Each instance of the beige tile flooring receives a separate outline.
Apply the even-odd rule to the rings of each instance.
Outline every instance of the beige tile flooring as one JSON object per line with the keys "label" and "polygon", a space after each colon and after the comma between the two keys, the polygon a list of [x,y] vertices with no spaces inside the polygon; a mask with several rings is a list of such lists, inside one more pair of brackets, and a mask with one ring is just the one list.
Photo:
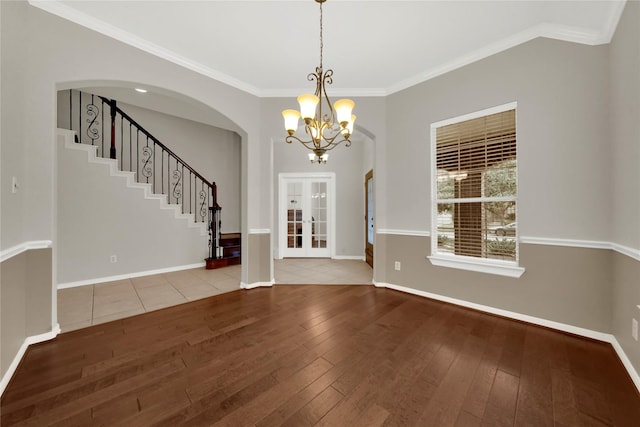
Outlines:
{"label": "beige tile flooring", "polygon": [[372,284],[373,272],[371,267],[362,260],[334,260],[326,258],[288,258],[281,260],[274,260],[275,280],[276,284]]}
{"label": "beige tile flooring", "polygon": [[[239,289],[240,283],[241,265],[212,270],[200,268],[134,278],[58,290],[58,320],[62,331],[66,332],[163,308]],[[274,260],[275,280],[277,284],[372,284],[372,270],[364,261],[354,260],[336,260],[316,258]]]}

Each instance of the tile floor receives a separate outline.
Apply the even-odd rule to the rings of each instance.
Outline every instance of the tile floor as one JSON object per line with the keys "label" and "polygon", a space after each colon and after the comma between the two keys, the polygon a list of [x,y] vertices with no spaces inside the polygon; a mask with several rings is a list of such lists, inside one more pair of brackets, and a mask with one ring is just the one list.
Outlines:
{"label": "tile floor", "polygon": [[372,284],[373,272],[371,267],[362,260],[334,260],[326,258],[288,258],[281,260],[274,260],[275,280],[277,284]]}
{"label": "tile floor", "polygon": [[[239,289],[240,285],[241,265],[212,270],[200,268],[115,281],[58,290],[58,319],[62,331],[66,332],[171,306]],[[274,267],[276,284],[372,284],[372,270],[364,261],[352,260],[337,260],[313,258],[274,260]]]}

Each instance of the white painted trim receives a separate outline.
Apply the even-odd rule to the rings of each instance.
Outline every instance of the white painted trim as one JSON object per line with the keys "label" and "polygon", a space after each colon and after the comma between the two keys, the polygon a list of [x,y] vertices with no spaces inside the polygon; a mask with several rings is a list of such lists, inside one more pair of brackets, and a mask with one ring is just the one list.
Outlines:
{"label": "white painted trim", "polygon": [[392,229],[378,229],[375,234],[387,234],[400,235],[409,236],[428,237],[432,234],[428,231],[418,230],[393,229]]}
{"label": "white painted trim", "polygon": [[[600,241],[581,240],[571,239],[563,239],[539,237],[522,236],[518,238],[520,244],[531,244],[568,247],[603,249],[612,250],[624,255],[628,256],[640,262],[640,250],[615,243]],[[376,234],[386,234],[410,236],[428,237],[432,235],[430,232],[396,229],[377,229]]]}
{"label": "white painted trim", "polygon": [[386,94],[390,95],[455,70],[539,37],[543,37],[560,40],[590,45],[596,45],[609,43],[624,9],[624,2],[622,4],[614,6],[614,10],[607,22],[606,28],[601,31],[594,31],[582,28],[563,26],[557,24],[543,23],[475,50],[462,55],[446,63],[437,66],[392,85],[386,88]]}
{"label": "white painted trim", "polygon": [[615,243],[602,241],[575,240],[571,239],[542,238],[534,237],[524,237],[524,236],[519,239],[520,243],[556,246],[571,247],[614,250],[619,253],[630,257],[640,262],[640,249],[631,248],[626,246]]}
{"label": "white painted trim", "polygon": [[621,346],[614,335],[611,335],[611,340],[609,341],[618,355],[621,361],[629,374],[639,392],[640,390],[640,375],[631,362]]}
{"label": "white painted trim", "polygon": [[271,282],[256,282],[249,284],[247,284],[243,282],[240,283],[240,288],[248,290],[253,289],[260,287],[271,287],[275,284],[275,280],[274,282],[273,278]]}
{"label": "white painted trim", "polygon": [[388,283],[374,281],[374,286],[381,288],[387,288],[419,296],[449,303],[504,317],[521,321],[581,336],[605,342],[610,343],[613,347],[631,378],[638,391],[640,391],[640,376],[630,361],[614,335],[545,319],[488,306],[415,289]]}
{"label": "white painted trim", "polygon": [[[610,42],[625,5],[624,2],[612,2],[611,11],[604,28],[600,31],[577,27],[571,27],[548,23],[542,23],[465,54],[446,63],[442,64],[385,88],[346,88],[339,91],[350,96],[370,96],[374,97],[387,96],[511,48],[539,37],[544,37],[590,45],[606,44]],[[149,41],[85,13],[79,11],[58,1],[29,0],[28,4],[107,36],[188,69],[258,97],[291,97],[305,91],[301,89],[261,89]]]}
{"label": "white painted trim", "polygon": [[63,289],[95,284],[113,281],[122,280],[144,276],[179,271],[190,269],[199,268],[205,266],[204,260],[203,262],[192,264],[165,268],[145,271],[112,276],[88,279],[72,282],[58,284],[57,289]]}
{"label": "white painted trim", "polygon": [[364,261],[365,260],[365,256],[364,255],[360,256],[338,255],[336,255],[332,257],[332,259],[339,260],[360,260]]}
{"label": "white painted trim", "polygon": [[527,237],[523,236],[519,238],[520,243],[544,245],[571,247],[590,248],[601,249],[611,249],[611,244],[607,242],[582,240],[564,239],[549,238]]}
{"label": "white painted trim", "polygon": [[269,234],[271,233],[271,229],[268,228],[264,229],[255,229],[251,228],[250,230],[249,228],[249,234]]}
{"label": "white painted trim", "polygon": [[0,252],[0,262],[3,262],[11,258],[29,250],[52,248],[52,240],[39,240],[37,241],[29,241],[23,242],[19,244],[4,250]]}
{"label": "white painted trim", "polygon": [[[310,220],[303,221],[303,233],[303,248],[289,248],[287,244],[287,234],[281,231],[278,237],[278,260],[287,257],[325,257],[334,258],[336,251],[336,209],[337,204],[336,189],[336,172],[289,172],[278,174],[278,206],[277,219],[279,226],[279,230],[287,230],[287,218],[288,206],[287,183],[291,181],[300,181],[302,185],[302,196],[308,196],[311,188],[310,184],[314,180],[326,182],[327,188],[327,208],[328,214],[327,229],[327,237],[328,241],[327,248],[310,248],[311,241],[309,237],[311,233]],[[302,207],[303,211],[311,212],[308,197],[302,197]]]}
{"label": "white painted trim", "polygon": [[630,257],[638,261],[640,261],[640,249],[636,249],[621,245],[615,243],[611,243],[611,249],[623,255],[629,256]]}
{"label": "white painted trim", "polygon": [[611,13],[608,18],[604,28],[601,33],[602,41],[604,43],[610,43],[615,33],[615,31],[623,13],[627,0],[623,0],[618,2],[613,2],[610,9]]}
{"label": "white painted trim", "polygon": [[485,258],[475,258],[456,255],[437,254],[435,255],[427,256],[432,265],[443,267],[452,268],[484,273],[517,278],[521,277],[525,270],[523,267],[518,266],[511,262],[502,262]]}
{"label": "white painted trim", "polygon": [[247,83],[181,55],[112,25],[85,13],[77,10],[58,1],[44,0],[29,0],[29,4],[50,13],[75,23],[153,55],[200,74],[206,76],[230,86],[256,96],[260,96],[259,89]]}
{"label": "white painted trim", "polygon": [[60,327],[57,323],[52,329],[52,331],[38,335],[26,337],[23,343],[16,354],[4,375],[0,381],[0,396],[2,395],[20,363],[29,345],[35,344],[53,339],[60,333]]}

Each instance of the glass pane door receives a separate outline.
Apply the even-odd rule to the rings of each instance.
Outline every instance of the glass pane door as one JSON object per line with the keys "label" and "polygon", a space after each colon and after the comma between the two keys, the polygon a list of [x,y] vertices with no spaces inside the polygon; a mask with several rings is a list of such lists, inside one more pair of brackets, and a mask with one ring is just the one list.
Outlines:
{"label": "glass pane door", "polygon": [[311,226],[311,248],[327,248],[327,229],[328,225],[327,220],[327,182],[311,182]]}
{"label": "glass pane door", "polygon": [[287,239],[287,248],[302,248],[303,236],[302,237],[303,227],[303,182],[289,182],[287,185]]}
{"label": "glass pane door", "polygon": [[281,257],[331,257],[330,239],[332,230],[331,217],[332,201],[330,191],[331,178],[324,178],[297,176],[291,178],[281,179],[280,196],[280,236],[279,241]]}

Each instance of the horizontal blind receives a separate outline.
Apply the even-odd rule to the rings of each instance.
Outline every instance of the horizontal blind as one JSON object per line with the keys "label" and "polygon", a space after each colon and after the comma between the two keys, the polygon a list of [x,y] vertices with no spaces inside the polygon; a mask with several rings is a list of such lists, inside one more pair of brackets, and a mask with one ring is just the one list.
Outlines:
{"label": "horizontal blind", "polygon": [[[503,219],[512,212],[515,220],[515,206],[517,194],[516,183],[516,132],[515,109],[505,111],[436,128],[435,150],[437,174],[436,187],[437,191],[436,200],[439,213],[445,212],[452,217],[449,225],[439,220],[437,228],[438,236],[438,250],[466,256],[483,257],[515,260],[515,248],[496,237],[495,229],[505,223],[493,227],[494,231],[492,236],[488,224],[501,215]],[[516,232],[510,229],[506,231],[500,230],[501,235]],[[515,235],[513,241],[515,246]]]}
{"label": "horizontal blind", "polygon": [[506,111],[441,127],[436,129],[436,166],[440,173],[445,170],[453,178],[465,174],[472,179],[478,180],[480,174],[490,167],[502,164],[505,160],[515,160],[516,154],[515,110]]}

